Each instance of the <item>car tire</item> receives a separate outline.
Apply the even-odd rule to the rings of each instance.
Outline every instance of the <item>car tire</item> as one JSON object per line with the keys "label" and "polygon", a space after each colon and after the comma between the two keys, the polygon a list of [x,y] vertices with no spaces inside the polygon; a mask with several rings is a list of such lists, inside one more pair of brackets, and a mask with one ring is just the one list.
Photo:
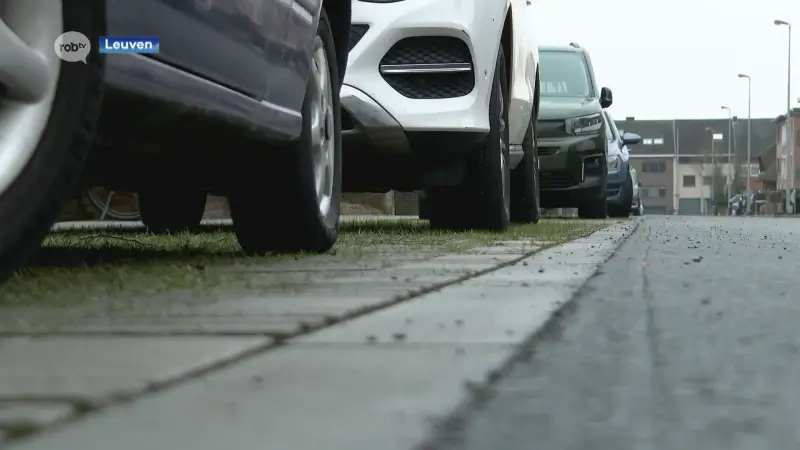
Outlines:
{"label": "car tire", "polygon": [[541,218],[538,165],[538,150],[535,135],[535,126],[536,118],[532,117],[522,144],[523,150],[523,158],[521,162],[511,173],[511,191],[510,214],[511,221],[515,223],[538,223]]}
{"label": "car tire", "polygon": [[430,217],[430,206],[429,201],[424,190],[422,190],[417,192],[418,212],[418,218],[421,220],[428,220]]}
{"label": "car tire", "polygon": [[139,214],[143,223],[151,233],[164,234],[198,230],[204,214],[207,200],[207,193],[203,189],[192,186],[151,186],[145,189],[141,189],[137,194]]}
{"label": "car tire", "polygon": [[604,188],[591,194],[578,208],[578,217],[586,219],[603,219],[607,218],[607,211],[606,192]]}
{"label": "car tire", "polygon": [[610,217],[617,218],[627,218],[631,215],[633,191],[632,179],[629,173],[621,187],[622,200],[620,204],[612,204],[608,205],[608,213]]}
{"label": "car tire", "polygon": [[[234,231],[241,246],[249,254],[309,252],[319,253],[327,251],[336,243],[339,234],[342,181],[342,157],[341,120],[339,96],[340,86],[334,42],[327,16],[323,10],[316,35],[310,76],[302,108],[302,129],[299,141],[293,148],[271,150],[262,148],[248,154],[240,168],[246,176],[240,178],[247,181],[232,188],[228,195]],[[318,130],[312,129],[314,114],[324,126]],[[321,177],[321,193],[317,188],[317,174]],[[319,147],[313,134],[320,133]],[[276,171],[267,176],[262,172],[271,169]]]}
{"label": "car tire", "polygon": [[508,140],[508,89],[504,54],[501,46],[498,52],[489,105],[489,116],[490,130],[484,141],[466,155],[466,167],[463,181],[459,186],[427,189],[425,193],[429,208],[429,219],[432,228],[453,230],[478,229],[501,232],[508,230],[510,219],[511,176],[509,167]]}
{"label": "car tire", "polygon": [[[58,73],[51,78],[53,85],[48,85],[45,97],[39,104],[46,105],[33,120],[22,119],[23,113],[17,114],[18,122],[13,122],[12,116],[24,109],[31,113],[35,103],[6,102],[0,93],[0,121],[9,121],[0,125],[0,156],[10,155],[4,147],[29,150],[28,154],[16,161],[24,161],[19,169],[6,172],[8,184],[0,180],[0,222],[2,229],[0,236],[0,281],[4,280],[29,261],[61,213],[66,202],[73,195],[94,138],[97,121],[101,112],[103,73],[103,58],[93,52],[84,64],[48,59],[51,68],[58,67]],[[53,44],[62,30],[78,30],[95,42],[104,32],[105,13],[102,2],[88,2],[77,0],[56,0],[26,1],[18,0],[19,5],[42,5],[35,13],[16,15],[21,22],[28,17],[36,20],[28,24],[5,22],[19,34],[26,30],[24,36],[42,44],[42,49],[29,44],[48,58],[55,58]],[[4,162],[0,157],[0,170],[12,168],[8,160]],[[15,125],[25,121],[24,128]],[[26,118],[33,118],[34,114],[27,114]],[[47,24],[48,19],[52,21],[52,27]]]}

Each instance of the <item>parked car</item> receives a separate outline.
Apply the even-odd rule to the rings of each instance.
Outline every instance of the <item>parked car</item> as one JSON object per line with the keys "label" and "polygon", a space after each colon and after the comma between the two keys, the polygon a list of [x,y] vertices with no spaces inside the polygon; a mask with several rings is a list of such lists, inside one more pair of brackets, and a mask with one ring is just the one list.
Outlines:
{"label": "parked car", "polygon": [[[3,61],[0,73],[0,268],[1,280],[28,260],[58,217],[68,197],[80,189],[96,186],[138,193],[142,219],[151,229],[167,231],[197,226],[203,214],[207,192],[228,197],[237,238],[247,253],[258,254],[274,251],[327,251],[338,237],[341,187],[341,140],[339,90],[346,68],[351,2],[262,0],[264,8],[251,8],[237,17],[252,20],[263,39],[252,39],[252,30],[242,30],[220,5],[244,2],[142,0],[138,1],[8,0],[0,10],[0,46]],[[162,44],[158,55],[117,54],[102,55],[92,48],[85,63],[60,61],[53,48],[57,38],[66,30],[81,32],[96,47],[101,36],[156,36]]]}
{"label": "parked car", "polygon": [[536,223],[539,219],[537,152],[535,148],[535,126],[539,95],[538,57],[531,1],[521,0],[490,1],[482,0],[408,0],[388,2],[363,0],[354,2],[349,64],[342,93],[345,174],[344,189],[357,192],[423,191],[425,214],[434,228],[476,228],[503,231],[511,221]]}
{"label": "parked car", "polygon": [[606,198],[608,216],[618,218],[629,217],[633,208],[634,194],[634,187],[638,192],[638,186],[635,186],[635,181],[632,177],[629,161],[629,146],[641,143],[642,139],[638,134],[628,132],[620,133],[609,113],[604,110],[603,115],[606,126],[606,135],[608,142],[607,164],[608,168],[607,173]]}
{"label": "parked car", "polygon": [[542,206],[546,208],[578,208],[578,216],[585,218],[606,218],[606,198],[608,141],[603,110],[611,106],[613,99],[611,90],[606,87],[598,88],[589,53],[578,44],[572,43],[566,46],[543,46],[539,48],[541,71],[541,103],[537,128],[537,135],[540,170],[540,190]]}
{"label": "parked car", "polygon": [[635,168],[629,165],[629,169],[630,175],[632,182],[633,202],[632,200],[631,211],[634,216],[642,216],[644,213],[644,208],[641,197],[641,192],[642,182],[638,178],[638,174]]}

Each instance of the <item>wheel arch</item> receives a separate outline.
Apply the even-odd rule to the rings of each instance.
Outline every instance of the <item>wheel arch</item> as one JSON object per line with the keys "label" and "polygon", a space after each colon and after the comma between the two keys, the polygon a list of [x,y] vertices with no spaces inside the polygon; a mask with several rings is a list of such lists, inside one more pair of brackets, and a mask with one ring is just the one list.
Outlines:
{"label": "wheel arch", "polygon": [[349,50],[349,32],[351,24],[351,16],[352,6],[350,1],[332,0],[323,0],[322,7],[328,18],[333,36],[336,54],[340,85],[343,83],[347,66],[347,62]]}

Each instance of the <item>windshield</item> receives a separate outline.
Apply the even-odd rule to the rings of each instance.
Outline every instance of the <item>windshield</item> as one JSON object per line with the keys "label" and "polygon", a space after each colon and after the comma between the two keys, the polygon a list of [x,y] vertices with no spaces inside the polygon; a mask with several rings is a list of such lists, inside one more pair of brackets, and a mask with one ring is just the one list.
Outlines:
{"label": "windshield", "polygon": [[574,52],[552,51],[540,51],[541,94],[545,96],[589,97],[592,91],[584,58],[580,53]]}

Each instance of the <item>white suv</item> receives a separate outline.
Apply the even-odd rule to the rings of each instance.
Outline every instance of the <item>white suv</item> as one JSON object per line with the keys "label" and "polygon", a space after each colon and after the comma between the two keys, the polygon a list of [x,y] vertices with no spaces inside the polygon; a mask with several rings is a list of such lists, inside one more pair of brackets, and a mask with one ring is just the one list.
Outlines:
{"label": "white suv", "polygon": [[440,228],[474,228],[505,230],[511,221],[536,223],[539,219],[538,164],[534,136],[539,96],[538,50],[532,25],[533,11],[531,0],[353,0],[348,69],[341,93],[344,146],[344,190],[357,192],[424,191],[431,225]]}

